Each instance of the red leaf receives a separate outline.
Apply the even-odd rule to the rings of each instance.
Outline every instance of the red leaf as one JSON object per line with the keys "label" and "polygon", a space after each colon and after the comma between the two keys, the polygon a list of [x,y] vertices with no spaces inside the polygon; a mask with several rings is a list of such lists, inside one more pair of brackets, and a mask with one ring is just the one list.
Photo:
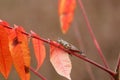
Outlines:
{"label": "red leaf", "polygon": [[[37,61],[37,69],[35,70],[38,70],[41,66],[43,63],[46,56],[45,46],[44,46],[43,42],[35,38],[32,38],[32,41],[34,49],[35,54]],[[31,32],[32,36],[38,37],[39,39],[39,36],[35,33],[32,31]]]}
{"label": "red leaf", "polygon": [[76,6],[76,0],[59,0],[59,14],[61,26],[62,32],[65,33],[67,32],[73,19],[74,14],[74,10]]}
{"label": "red leaf", "polygon": [[[11,29],[7,27],[9,27],[9,24],[7,22],[0,20],[0,25],[3,26],[8,33],[9,35],[10,30]],[[6,27],[8,28],[5,28]]]}
{"label": "red leaf", "polygon": [[0,25],[7,26],[8,26],[10,25],[6,22],[2,20],[0,20]]}
{"label": "red leaf", "polygon": [[8,34],[4,27],[1,25],[0,26],[0,70],[4,77],[7,79],[11,69],[12,63],[12,59],[11,54],[9,50],[9,45]]}
{"label": "red leaf", "polygon": [[23,32],[24,31],[22,27],[18,27],[14,29],[11,31],[11,33],[9,37],[10,45],[9,43],[11,53],[13,60],[14,65],[21,79],[22,80],[30,80],[30,74],[29,70],[30,64],[30,55],[28,47],[28,41],[27,36],[21,33],[21,30]]}
{"label": "red leaf", "polygon": [[51,45],[50,48],[50,60],[53,66],[58,74],[67,78],[70,80],[71,80],[70,75],[72,67],[71,62],[69,58],[69,54],[62,50]]}

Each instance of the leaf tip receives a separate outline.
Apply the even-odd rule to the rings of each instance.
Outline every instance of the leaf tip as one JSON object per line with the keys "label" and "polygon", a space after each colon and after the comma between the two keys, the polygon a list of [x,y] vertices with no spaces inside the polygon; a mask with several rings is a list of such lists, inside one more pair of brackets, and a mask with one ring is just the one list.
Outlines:
{"label": "leaf tip", "polygon": [[71,80],[71,77],[69,76],[66,77],[70,80]]}
{"label": "leaf tip", "polygon": [[14,28],[18,28],[19,27],[15,24],[14,23]]}
{"label": "leaf tip", "polygon": [[35,32],[31,30],[30,31],[31,34],[35,34]]}
{"label": "leaf tip", "polygon": [[0,22],[4,22],[1,20],[0,18]]}
{"label": "leaf tip", "polygon": [[62,33],[65,34],[68,32],[62,29]]}

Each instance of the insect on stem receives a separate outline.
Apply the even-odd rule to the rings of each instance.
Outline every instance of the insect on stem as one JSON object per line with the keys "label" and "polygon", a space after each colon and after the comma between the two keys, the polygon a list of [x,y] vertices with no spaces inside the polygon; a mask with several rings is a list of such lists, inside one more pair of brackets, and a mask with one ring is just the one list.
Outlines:
{"label": "insect on stem", "polygon": [[84,51],[80,50],[73,45],[62,39],[59,39],[56,41],[66,49],[72,52],[78,53],[84,56],[85,56]]}

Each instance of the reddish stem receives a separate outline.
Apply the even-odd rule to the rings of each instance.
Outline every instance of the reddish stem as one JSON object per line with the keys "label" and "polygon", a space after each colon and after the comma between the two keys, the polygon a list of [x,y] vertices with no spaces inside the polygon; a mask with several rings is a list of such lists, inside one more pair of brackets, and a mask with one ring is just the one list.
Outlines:
{"label": "reddish stem", "polygon": [[48,79],[44,79],[46,78],[44,77],[39,73],[36,71],[31,67],[30,66],[30,70],[39,77],[43,80],[47,80]]}
{"label": "reddish stem", "polygon": [[116,75],[114,76],[115,80],[119,80],[120,78],[120,53],[118,59],[117,65],[116,68],[115,72],[116,70]]}
{"label": "reddish stem", "polygon": [[83,16],[85,20],[87,27],[91,36],[95,46],[96,46],[98,52],[106,68],[110,68],[109,67],[105,58],[99,45],[94,34],[89,21],[86,13],[82,2],[81,0],[78,0],[80,7],[82,11]]}
{"label": "reddish stem", "polygon": [[[58,45],[52,41],[51,40],[47,40],[42,38],[40,38],[36,36],[32,36],[30,37],[35,38],[49,44],[59,48],[67,52],[68,53],[69,53],[83,60],[92,64],[105,71],[111,75],[111,76],[115,76],[115,72],[114,72],[107,68],[91,60],[86,57],[84,57],[80,55],[65,49],[65,48]],[[26,32],[20,32],[23,33],[25,35],[29,36],[30,34]],[[13,29],[11,27],[3,25],[5,27],[9,29]]]}
{"label": "reddish stem", "polygon": [[117,71],[120,67],[120,53],[119,55],[117,63],[117,67],[116,69]]}

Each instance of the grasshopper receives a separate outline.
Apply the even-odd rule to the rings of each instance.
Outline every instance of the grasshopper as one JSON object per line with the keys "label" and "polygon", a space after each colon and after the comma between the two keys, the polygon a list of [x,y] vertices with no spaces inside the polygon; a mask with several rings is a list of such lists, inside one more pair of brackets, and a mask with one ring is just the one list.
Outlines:
{"label": "grasshopper", "polygon": [[73,45],[62,39],[58,39],[57,42],[60,44],[66,49],[70,50],[70,51],[78,53],[84,56],[86,55],[83,54],[84,52],[80,50]]}

